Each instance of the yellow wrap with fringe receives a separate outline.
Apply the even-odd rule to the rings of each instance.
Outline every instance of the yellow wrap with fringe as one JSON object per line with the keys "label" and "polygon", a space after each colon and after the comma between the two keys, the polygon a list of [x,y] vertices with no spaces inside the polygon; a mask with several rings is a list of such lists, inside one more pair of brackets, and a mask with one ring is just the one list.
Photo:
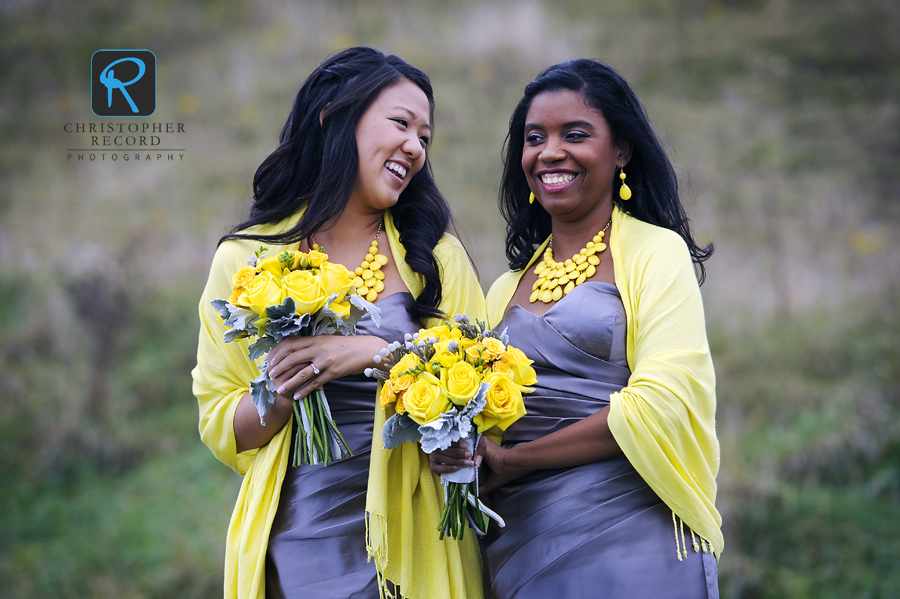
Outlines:
{"label": "yellow wrap with fringe", "polygon": [[[269,534],[278,506],[279,494],[289,461],[291,421],[263,447],[237,454],[232,420],[238,403],[260,371],[247,357],[247,340],[229,343],[222,341],[225,329],[210,301],[231,296],[231,277],[262,244],[258,241],[237,240],[223,243],[217,250],[199,306],[201,324],[196,368],[192,371],[193,389],[199,404],[199,430],[201,438],[217,458],[244,477],[228,529],[226,543],[224,595],[227,599],[265,599],[265,560]],[[429,471],[427,457],[413,444],[391,452],[382,449],[379,429],[385,420],[380,405],[375,411],[375,429],[379,443],[373,450],[366,513],[372,540],[369,549],[379,569],[379,581],[385,577],[400,586],[409,599],[481,597],[481,565],[478,547],[473,534],[464,543],[437,541],[437,526],[443,505],[443,491],[438,478]],[[443,297],[439,307],[445,314],[466,313],[472,318],[485,318],[484,296],[464,248],[456,238],[445,234],[433,251],[442,275]],[[395,263],[408,290],[416,297],[424,287],[424,280],[409,267],[389,210],[385,215],[385,231]],[[297,214],[280,222],[253,227],[246,232],[265,235],[288,230],[301,215]],[[269,255],[296,248],[267,245]]]}
{"label": "yellow wrap with fringe", "polygon": [[[702,301],[687,246],[676,232],[640,221],[615,208],[613,212],[609,247],[614,264],[615,283],[624,305],[627,321],[627,361],[632,373],[627,386],[610,397],[609,428],[624,454],[646,482],[683,522],[708,542],[717,558],[724,547],[720,515],[715,506],[720,455],[715,429],[715,376],[708,345]],[[494,283],[487,296],[489,323],[493,327],[499,323],[524,271],[506,272]],[[546,242],[534,254],[529,267],[542,255]]]}

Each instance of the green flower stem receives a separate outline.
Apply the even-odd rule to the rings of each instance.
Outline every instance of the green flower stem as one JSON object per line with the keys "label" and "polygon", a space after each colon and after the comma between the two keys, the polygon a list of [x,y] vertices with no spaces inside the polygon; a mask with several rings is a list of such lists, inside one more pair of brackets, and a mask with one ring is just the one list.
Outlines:
{"label": "green flower stem", "polygon": [[442,541],[443,540],[445,533],[450,512],[451,500],[450,502],[449,493],[448,494],[448,498],[445,504],[442,514],[440,522],[438,528],[440,534],[439,537]]}
{"label": "green flower stem", "polygon": [[294,458],[291,463],[295,467],[299,466],[303,461],[302,456],[306,454],[306,434],[303,428],[303,419],[300,415],[300,406],[296,401],[293,402],[294,410],[294,418],[297,424],[295,428]]}
{"label": "green flower stem", "polygon": [[329,423],[332,429],[340,440],[340,443],[343,449],[342,450],[343,457],[349,457],[354,455],[350,449],[345,439],[338,428],[333,421],[334,420],[329,419]]}
{"label": "green flower stem", "polygon": [[462,483],[459,487],[460,518],[461,531],[464,532],[467,527],[468,523],[467,513],[468,509],[467,499],[468,487],[468,483]]}
{"label": "green flower stem", "polygon": [[[308,395],[303,400],[309,416],[311,430],[310,431],[315,448],[320,456],[324,456],[324,452],[322,448],[322,440],[320,436],[318,428],[316,425],[316,416],[314,408]],[[311,465],[315,461],[312,456],[310,456],[309,462]]]}
{"label": "green flower stem", "polygon": [[325,466],[332,460],[331,451],[331,446],[325,419],[324,410],[321,402],[320,393],[318,389],[314,391],[314,400],[319,433],[322,444],[323,461]]}
{"label": "green flower stem", "polygon": [[[313,393],[299,400],[294,401],[292,405],[296,423],[295,446],[291,462],[293,466],[322,462],[324,466],[337,459],[342,459],[353,455],[349,448],[345,439],[326,409],[324,395],[321,389],[316,389]],[[304,414],[307,418],[304,425]],[[334,444],[338,438],[340,443]]]}
{"label": "green flower stem", "polygon": [[446,501],[441,516],[438,528],[441,540],[447,535],[456,540],[464,539],[466,525],[471,524],[480,535],[487,531],[490,521],[490,515],[496,518],[499,524],[503,526],[502,520],[482,503],[477,493],[478,489],[477,482],[473,481],[469,483],[448,483],[446,487]]}

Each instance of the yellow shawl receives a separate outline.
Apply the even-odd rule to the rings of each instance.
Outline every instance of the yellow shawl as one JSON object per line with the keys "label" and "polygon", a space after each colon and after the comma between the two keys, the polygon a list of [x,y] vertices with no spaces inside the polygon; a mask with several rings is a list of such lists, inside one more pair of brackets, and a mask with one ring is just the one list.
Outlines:
{"label": "yellow shawl", "polygon": [[[687,246],[675,232],[633,218],[616,208],[613,213],[610,249],[614,263],[615,282],[623,302],[627,319],[627,361],[632,372],[627,386],[610,397],[609,428],[624,454],[646,482],[684,523],[708,542],[717,558],[724,546],[720,516],[714,504],[716,495],[716,477],[719,467],[719,447],[715,431],[715,376],[708,346],[701,298]],[[487,298],[489,322],[493,327],[499,323],[524,271],[506,272],[492,285]],[[542,254],[546,241],[534,255],[528,267]]]}
{"label": "yellow shawl", "polygon": [[[199,401],[199,429],[202,440],[219,460],[244,476],[228,530],[226,542],[224,597],[234,599],[265,598],[265,559],[268,540],[289,458],[291,421],[263,447],[237,454],[233,426],[234,412],[250,381],[258,375],[258,367],[247,358],[247,341],[223,343],[224,328],[210,301],[231,295],[231,278],[261,244],[257,241],[240,240],[223,243],[216,252],[199,306],[201,321],[197,365],[193,371],[193,390]],[[417,450],[383,451],[380,444],[373,451],[367,509],[373,539],[392,541],[390,559],[384,542],[372,543],[371,553],[387,578],[399,584],[407,597],[481,597],[481,569],[477,543],[428,543],[429,538],[437,539],[436,529],[443,503],[442,487],[428,468],[427,456]],[[445,234],[433,250],[442,274],[443,298],[439,308],[447,314],[466,313],[473,317],[484,318],[484,297],[467,255],[457,239]],[[385,233],[402,279],[414,297],[422,291],[425,281],[405,263],[405,252],[389,212],[385,212]],[[287,230],[300,216],[295,215],[281,222],[251,228],[250,232],[265,235]],[[375,431],[379,442],[383,411],[376,409]],[[417,555],[393,551],[395,547],[417,547]],[[454,596],[431,591],[441,586],[455,590]],[[271,256],[285,248],[267,244]],[[458,585],[465,579],[471,589],[460,589]],[[404,493],[402,500],[394,496],[398,490]]]}

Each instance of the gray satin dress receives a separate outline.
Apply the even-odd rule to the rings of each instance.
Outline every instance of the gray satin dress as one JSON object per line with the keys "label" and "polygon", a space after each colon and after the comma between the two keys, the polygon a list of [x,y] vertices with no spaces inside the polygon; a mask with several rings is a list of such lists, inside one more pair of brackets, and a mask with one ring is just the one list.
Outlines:
{"label": "gray satin dress", "polygon": [[[376,381],[361,374],[336,379],[324,386],[334,419],[354,455],[327,465],[288,467],[281,491],[278,507],[270,535],[266,560],[266,597],[276,599],[318,599],[379,598],[374,562],[367,563],[364,516],[376,395]],[[365,316],[358,325],[358,334],[379,336],[389,342],[402,339],[406,333],[416,333],[422,324],[412,319],[407,309],[414,303],[410,293],[395,293],[376,303],[382,311],[382,326],[376,328],[370,317]]]}
{"label": "gray satin dress", "polygon": [[[687,527],[688,556],[678,561],[672,513],[623,456],[571,468],[538,471],[495,490],[490,496],[490,504],[506,521],[505,529],[492,524],[483,546],[485,569],[494,599],[563,598],[718,598],[716,559],[709,553],[694,553]],[[535,392],[525,396],[527,415],[509,427],[503,438],[503,446],[510,447],[539,438],[583,419],[608,405],[610,395],[627,385],[630,374],[626,358],[626,314],[615,285],[589,281],[575,289],[540,318],[518,306],[511,307],[496,331],[508,327],[509,341],[533,360],[538,381]]]}

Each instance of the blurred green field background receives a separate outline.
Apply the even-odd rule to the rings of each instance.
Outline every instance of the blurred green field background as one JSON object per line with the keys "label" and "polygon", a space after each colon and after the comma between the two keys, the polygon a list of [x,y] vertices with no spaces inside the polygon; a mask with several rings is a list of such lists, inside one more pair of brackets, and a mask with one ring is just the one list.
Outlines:
{"label": "blurred green field background", "polygon": [[[699,240],[717,243],[703,291],[718,377],[718,427],[722,448],[719,503],[727,536],[720,582],[723,598],[867,598],[900,596],[900,209],[900,4],[894,0],[458,1],[421,0],[202,2],[92,0],[83,2],[0,1],[0,554],[0,594],[4,597],[220,597],[225,532],[240,480],[200,444],[190,380],[196,341],[196,305],[218,237],[247,212],[254,170],[275,144],[295,91],[320,59],[348,45],[365,44],[399,54],[431,75],[438,103],[432,163],[486,287],[504,268],[503,227],[494,204],[507,119],[525,84],[552,62],[582,56],[602,58],[621,72],[637,89],[674,161]],[[147,48],[157,54],[158,110],[148,121],[185,123],[185,134],[170,138],[186,150],[183,163],[67,161],[67,150],[91,141],[62,129],[67,122],[102,122],[90,112],[89,56],[103,48]]]}

